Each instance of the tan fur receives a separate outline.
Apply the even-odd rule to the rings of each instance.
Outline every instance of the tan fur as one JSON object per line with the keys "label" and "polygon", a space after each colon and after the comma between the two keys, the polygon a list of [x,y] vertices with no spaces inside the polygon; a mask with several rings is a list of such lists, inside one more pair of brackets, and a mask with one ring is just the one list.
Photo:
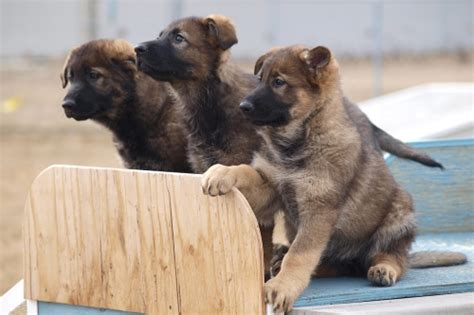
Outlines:
{"label": "tan fur", "polygon": [[392,285],[401,277],[405,270],[404,267],[404,263],[401,263],[394,255],[382,253],[378,253],[372,260],[372,265],[368,271],[368,279],[373,282],[379,285],[384,286],[388,286]]}
{"label": "tan fur", "polygon": [[238,40],[235,31],[235,27],[231,19],[227,17],[222,15],[212,14],[205,18],[206,23],[211,27],[212,32],[214,32],[216,36],[215,37],[219,46],[223,49],[228,49],[239,41]]}
{"label": "tan fur", "polygon": [[467,262],[467,258],[465,254],[458,252],[450,252],[428,251],[421,251],[410,254],[408,262],[410,268],[426,268],[438,266],[447,266],[458,265],[463,264]]}
{"label": "tan fur", "polygon": [[283,211],[279,211],[275,213],[274,218],[274,227],[272,236],[272,240],[273,244],[278,244],[280,245],[289,247],[290,246],[290,242],[285,225],[286,225],[285,216]]}
{"label": "tan fur", "polygon": [[[246,197],[254,211],[259,210],[266,211],[265,206],[272,202],[274,195],[274,188],[265,181],[257,171],[249,165],[243,164],[235,166],[226,166],[217,164],[210,167],[203,176],[202,181],[203,191],[207,194],[214,196],[226,194],[234,187],[239,188]],[[273,213],[261,212],[257,212],[256,214],[261,224],[268,225],[272,225],[274,220]],[[254,187],[260,187],[257,190],[250,189]],[[217,178],[222,179],[218,181],[214,180]]]}

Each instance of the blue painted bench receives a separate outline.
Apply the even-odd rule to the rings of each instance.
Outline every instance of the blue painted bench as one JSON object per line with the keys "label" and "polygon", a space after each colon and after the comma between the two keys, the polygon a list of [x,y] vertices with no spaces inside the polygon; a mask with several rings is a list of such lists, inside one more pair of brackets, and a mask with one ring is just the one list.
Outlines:
{"label": "blue painted bench", "polygon": [[[412,250],[447,250],[460,251],[468,255],[469,263],[459,266],[409,270],[405,277],[393,287],[385,288],[372,286],[367,280],[359,278],[337,278],[315,279],[296,302],[295,307],[309,307],[323,305],[383,300],[474,291],[474,170],[474,140],[439,141],[414,143],[413,146],[424,150],[445,166],[446,170],[430,169],[415,163],[389,156],[386,161],[399,183],[413,195],[419,224],[419,234]],[[38,307],[39,314],[81,314],[112,315],[135,314],[126,312],[81,307],[69,305],[39,302]]]}

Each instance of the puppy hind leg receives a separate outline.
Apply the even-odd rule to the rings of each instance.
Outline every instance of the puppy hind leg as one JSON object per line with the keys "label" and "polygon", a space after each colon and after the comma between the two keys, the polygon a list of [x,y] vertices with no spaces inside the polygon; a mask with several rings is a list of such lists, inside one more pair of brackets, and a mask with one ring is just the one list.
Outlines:
{"label": "puppy hind leg", "polygon": [[385,218],[383,223],[372,237],[372,251],[368,256],[370,268],[368,268],[367,277],[370,281],[377,285],[384,286],[390,286],[396,283],[404,274],[408,266],[408,253],[416,234],[416,225],[410,195],[404,191],[400,190],[391,204],[391,209]]}
{"label": "puppy hind leg", "polygon": [[392,241],[384,246],[379,252],[375,252],[370,261],[369,260],[370,266],[367,273],[368,280],[377,285],[382,286],[392,286],[403,276],[407,269],[408,265],[408,252],[415,235],[414,230],[406,229],[409,230],[405,235]]}
{"label": "puppy hind leg", "polygon": [[378,253],[373,257],[372,261],[371,266],[368,271],[367,276],[368,280],[377,285],[382,286],[391,286],[395,284],[401,277],[404,273],[406,269],[406,255],[405,257],[391,253]]}

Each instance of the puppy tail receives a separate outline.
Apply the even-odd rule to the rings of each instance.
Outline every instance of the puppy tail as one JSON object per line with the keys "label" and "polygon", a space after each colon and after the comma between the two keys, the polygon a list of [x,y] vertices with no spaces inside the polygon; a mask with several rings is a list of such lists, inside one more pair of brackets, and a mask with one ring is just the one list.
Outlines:
{"label": "puppy tail", "polygon": [[415,252],[409,255],[409,268],[425,268],[445,266],[450,266],[459,265],[463,264],[467,262],[467,258],[465,254],[459,252],[439,251],[418,251],[420,252]]}
{"label": "puppy tail", "polygon": [[429,155],[421,151],[415,149],[395,138],[383,130],[372,124],[375,135],[378,142],[382,150],[401,158],[411,160],[430,167],[437,167],[444,170],[444,166],[440,163],[431,158]]}

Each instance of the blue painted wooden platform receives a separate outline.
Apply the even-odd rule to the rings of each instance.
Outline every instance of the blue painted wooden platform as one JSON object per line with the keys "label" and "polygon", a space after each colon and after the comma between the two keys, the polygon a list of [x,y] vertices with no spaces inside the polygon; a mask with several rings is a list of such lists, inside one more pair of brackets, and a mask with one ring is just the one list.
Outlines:
{"label": "blue painted wooden platform", "polygon": [[457,293],[474,291],[474,232],[464,232],[462,233],[454,233],[426,234],[418,236],[414,250],[460,250],[468,256],[468,263],[460,266],[445,267],[422,269],[412,269],[408,271],[404,278],[393,287],[378,287],[374,286],[364,278],[350,278],[344,277],[336,278],[314,279],[295,304],[295,307],[302,306],[313,306],[330,304],[351,303],[421,296]]}
{"label": "blue painted wooden platform", "polygon": [[414,162],[403,160],[390,155],[386,160],[392,173],[399,184],[412,195],[414,202],[420,234],[425,233],[474,231],[474,139],[460,140],[434,141],[413,143],[412,146],[422,149],[444,165],[445,171],[422,166]]}
{"label": "blue painted wooden platform", "polygon": [[73,305],[55,303],[43,302],[38,302],[38,314],[43,315],[85,315],[83,314],[90,315],[139,315],[142,313],[135,313],[119,311],[107,309],[103,309]]}

